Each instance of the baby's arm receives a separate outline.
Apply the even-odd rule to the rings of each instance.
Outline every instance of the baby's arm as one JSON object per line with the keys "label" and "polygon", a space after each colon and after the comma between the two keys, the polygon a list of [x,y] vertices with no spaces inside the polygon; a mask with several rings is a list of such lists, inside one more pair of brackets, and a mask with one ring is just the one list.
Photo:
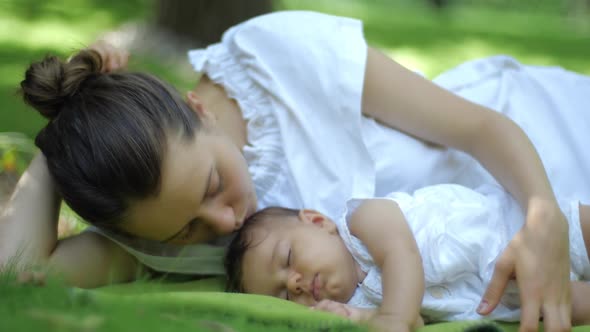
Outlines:
{"label": "baby's arm", "polygon": [[353,235],[363,242],[377,265],[382,270],[382,281],[383,297],[381,306],[372,321],[379,330],[411,330],[417,327],[422,321],[419,313],[424,292],[424,274],[420,254],[415,239],[407,222],[398,205],[390,200],[376,199],[367,201],[360,206],[352,215],[349,221],[349,227]]}

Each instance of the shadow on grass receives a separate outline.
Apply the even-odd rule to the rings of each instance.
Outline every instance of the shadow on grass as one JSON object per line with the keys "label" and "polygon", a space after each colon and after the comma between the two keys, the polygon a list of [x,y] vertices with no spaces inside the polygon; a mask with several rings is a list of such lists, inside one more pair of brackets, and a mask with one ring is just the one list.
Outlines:
{"label": "shadow on grass", "polygon": [[3,10],[9,11],[11,16],[30,21],[52,18],[69,21],[83,21],[97,14],[110,16],[111,21],[121,23],[131,18],[146,17],[150,15],[154,7],[155,0],[127,0],[123,1],[117,0],[46,0],[42,1],[36,0],[7,0],[3,2]]}

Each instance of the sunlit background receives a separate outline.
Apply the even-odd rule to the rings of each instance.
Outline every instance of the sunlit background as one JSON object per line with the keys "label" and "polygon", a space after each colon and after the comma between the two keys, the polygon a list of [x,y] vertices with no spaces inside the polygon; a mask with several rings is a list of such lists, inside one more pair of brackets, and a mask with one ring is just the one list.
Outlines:
{"label": "sunlit background", "polygon": [[[0,158],[0,200],[25,167],[34,150],[30,141],[45,122],[38,114],[25,106],[15,92],[28,64],[47,54],[56,54],[65,57],[98,38],[106,38],[122,46],[131,48],[133,56],[130,66],[132,70],[147,70],[170,81],[181,91],[189,89],[196,83],[197,77],[187,66],[184,56],[187,47],[206,44],[227,21],[244,19],[253,13],[292,9],[309,10],[358,18],[364,21],[365,35],[370,44],[383,50],[403,64],[432,78],[444,70],[471,59],[497,54],[510,54],[526,64],[558,66],[590,75],[590,0],[302,0],[16,0],[0,0]],[[153,26],[161,28],[172,25],[172,33],[164,34]],[[207,31],[205,36],[192,32]],[[185,35],[175,29],[184,29]]]}
{"label": "sunlit background", "polygon": [[[431,5],[435,1],[423,0],[282,0],[278,1],[260,1],[271,3],[271,10],[298,9],[312,10],[362,19],[365,25],[365,33],[369,43],[382,49],[402,63],[431,77],[444,70],[469,59],[500,53],[513,55],[523,62],[544,65],[558,65],[590,75],[590,17],[588,0],[447,0],[441,8]],[[159,8],[155,0],[1,0],[0,5],[0,90],[3,106],[0,115],[0,132],[17,131],[33,137],[43,123],[42,119],[26,108],[14,93],[28,63],[50,53],[66,56],[110,31],[133,30],[134,25],[140,26],[156,21]],[[170,65],[170,61],[161,61],[157,58],[142,55],[134,58],[132,67],[139,70],[146,69],[173,81],[180,89],[187,89],[196,81],[194,77],[179,75]],[[227,2],[228,6],[241,2],[254,4],[259,0],[208,0],[163,0],[160,2],[205,3],[201,6],[205,12],[209,3]],[[217,17],[218,22],[224,17]]]}

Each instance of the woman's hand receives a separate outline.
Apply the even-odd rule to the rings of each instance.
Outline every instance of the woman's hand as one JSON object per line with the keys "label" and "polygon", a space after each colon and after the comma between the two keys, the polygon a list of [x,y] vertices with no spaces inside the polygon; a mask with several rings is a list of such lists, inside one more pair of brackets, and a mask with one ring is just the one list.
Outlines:
{"label": "woman's hand", "polygon": [[342,303],[330,300],[321,300],[311,309],[318,310],[333,313],[342,317],[347,318],[355,322],[364,322],[369,320],[377,313],[377,309],[373,309],[359,308],[355,307]]}
{"label": "woman's hand", "polygon": [[544,199],[530,199],[525,225],[515,236],[496,264],[494,274],[477,312],[484,315],[491,313],[500,301],[508,281],[515,275],[521,294],[521,315],[520,332],[538,331],[539,316],[543,316],[545,331],[569,331],[571,327],[571,295],[569,275],[570,271],[568,224],[564,216],[556,202]]}
{"label": "woman's hand", "polygon": [[124,69],[127,67],[129,56],[129,52],[118,48],[107,42],[103,40],[98,40],[89,46],[88,49],[96,51],[100,56],[102,60],[102,65],[101,72],[106,72],[106,73]]}

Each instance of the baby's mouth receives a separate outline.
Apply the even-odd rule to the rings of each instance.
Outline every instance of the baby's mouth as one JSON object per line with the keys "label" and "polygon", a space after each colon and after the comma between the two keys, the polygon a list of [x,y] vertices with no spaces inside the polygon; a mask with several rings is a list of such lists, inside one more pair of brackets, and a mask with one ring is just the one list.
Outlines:
{"label": "baby's mouth", "polygon": [[319,302],[320,300],[320,291],[321,287],[319,277],[319,273],[316,273],[313,279],[312,278],[311,288],[311,292],[313,297],[316,302]]}

